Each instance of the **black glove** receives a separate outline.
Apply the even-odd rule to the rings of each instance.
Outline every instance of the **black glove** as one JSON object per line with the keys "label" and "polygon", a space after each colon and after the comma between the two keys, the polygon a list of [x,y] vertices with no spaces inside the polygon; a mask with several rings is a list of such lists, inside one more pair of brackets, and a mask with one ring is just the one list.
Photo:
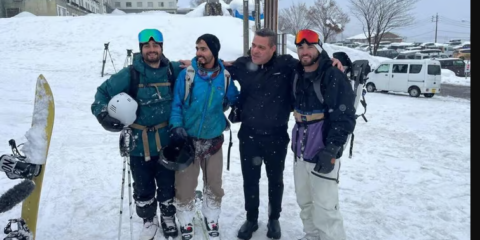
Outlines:
{"label": "black glove", "polygon": [[109,116],[108,112],[101,112],[97,117],[97,119],[104,129],[108,131],[115,132],[120,132],[124,127],[124,126],[119,120]]}
{"label": "black glove", "polygon": [[241,108],[239,106],[235,105],[234,105],[232,106],[231,107],[231,111],[229,115],[228,114],[228,119],[229,119],[231,123],[236,123],[241,122]]}
{"label": "black glove", "polygon": [[188,136],[188,135],[186,131],[183,127],[176,127],[171,130],[172,134],[172,137],[174,141],[178,142],[185,141]]}
{"label": "black glove", "polygon": [[331,172],[334,168],[335,166],[336,156],[340,148],[336,146],[332,145],[328,145],[315,155],[314,159],[316,163],[314,170],[315,171],[319,173],[327,174]]}

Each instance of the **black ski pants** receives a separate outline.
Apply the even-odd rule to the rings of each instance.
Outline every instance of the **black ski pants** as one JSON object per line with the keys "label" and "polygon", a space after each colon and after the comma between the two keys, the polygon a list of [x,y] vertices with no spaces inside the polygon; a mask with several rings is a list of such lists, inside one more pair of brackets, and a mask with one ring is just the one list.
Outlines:
{"label": "black ski pants", "polygon": [[[290,140],[288,134],[286,127],[280,131],[273,131],[272,134],[256,134],[246,127],[242,126],[238,134],[240,142],[239,146],[244,187],[245,209],[247,212],[247,220],[252,221],[257,221],[259,213],[260,193],[259,182],[261,175],[262,162],[265,162],[266,173],[268,180],[269,215],[269,219],[278,220],[280,216],[284,188],[283,177],[283,173],[285,166],[285,160],[287,153],[287,147]],[[265,133],[263,130],[259,133]]]}
{"label": "black ski pants", "polygon": [[168,202],[168,204],[160,204],[160,210],[163,216],[172,216],[177,212],[173,204],[173,199],[175,195],[175,172],[167,169],[158,163],[159,156],[152,156],[150,161],[145,161],[145,157],[130,156],[130,166],[134,183],[133,184],[133,195],[136,205],[136,212],[140,218],[149,219],[153,218],[156,214],[157,208],[157,204],[155,200],[155,193],[156,195],[156,199],[159,203]]}

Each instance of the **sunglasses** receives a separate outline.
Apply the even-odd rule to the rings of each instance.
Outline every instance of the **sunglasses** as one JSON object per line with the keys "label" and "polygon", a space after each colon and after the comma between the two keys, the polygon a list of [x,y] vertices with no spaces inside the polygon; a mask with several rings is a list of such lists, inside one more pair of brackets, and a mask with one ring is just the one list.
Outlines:
{"label": "sunglasses", "polygon": [[148,43],[152,38],[155,42],[162,43],[163,41],[163,36],[161,32],[155,29],[144,29],[146,30],[142,30],[138,35],[139,44],[140,43]]}
{"label": "sunglasses", "polygon": [[320,42],[319,37],[319,35],[315,32],[311,30],[305,29],[304,30],[300,30],[296,35],[295,42],[296,45],[300,45],[304,42],[306,42],[308,44],[317,44]]}

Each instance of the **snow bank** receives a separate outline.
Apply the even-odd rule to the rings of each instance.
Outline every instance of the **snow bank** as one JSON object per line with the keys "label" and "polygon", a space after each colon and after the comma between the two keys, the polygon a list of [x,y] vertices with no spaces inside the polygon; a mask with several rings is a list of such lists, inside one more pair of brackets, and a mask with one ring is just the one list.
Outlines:
{"label": "snow bank", "polygon": [[[202,3],[193,10],[185,15],[188,17],[202,17],[204,16],[205,8],[206,3]],[[220,0],[222,7],[223,16],[231,16],[228,10],[229,5],[224,2],[225,1]]]}
{"label": "snow bank", "polygon": [[35,17],[37,16],[29,12],[25,11],[22,12],[12,17],[18,18],[16,17]]}

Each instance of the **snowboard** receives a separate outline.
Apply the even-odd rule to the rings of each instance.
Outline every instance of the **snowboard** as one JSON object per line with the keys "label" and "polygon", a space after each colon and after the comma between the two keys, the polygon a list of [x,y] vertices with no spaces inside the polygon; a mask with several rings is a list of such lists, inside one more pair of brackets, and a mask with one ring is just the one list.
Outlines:
{"label": "snowboard", "polygon": [[26,162],[42,165],[42,170],[39,175],[32,179],[35,184],[35,188],[31,194],[24,200],[22,207],[21,218],[25,221],[33,236],[31,240],[35,240],[38,214],[43,178],[44,176],[49,147],[53,129],[55,112],[54,98],[49,84],[43,75],[41,75],[37,78],[36,85],[35,96],[31,127],[25,135],[27,142],[22,146],[22,151],[27,157]]}

